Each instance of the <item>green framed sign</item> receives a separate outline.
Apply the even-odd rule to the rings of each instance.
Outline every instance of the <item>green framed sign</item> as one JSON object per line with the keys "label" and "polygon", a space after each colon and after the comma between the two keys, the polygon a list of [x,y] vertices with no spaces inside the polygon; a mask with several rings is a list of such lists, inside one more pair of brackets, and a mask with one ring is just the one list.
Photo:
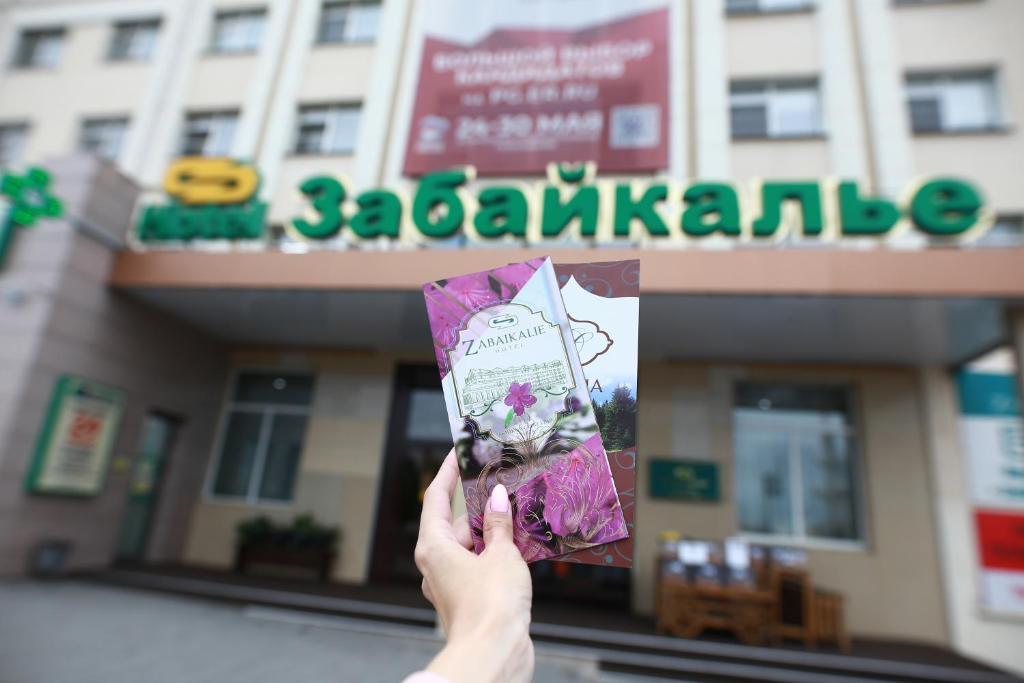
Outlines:
{"label": "green framed sign", "polygon": [[113,446],[119,427],[123,410],[124,395],[121,390],[90,380],[70,375],[61,375],[56,381],[25,481],[25,489],[31,493],[82,496],[94,496],[102,490]]}
{"label": "green framed sign", "polygon": [[719,470],[718,464],[712,462],[670,459],[664,458],[650,460],[649,481],[649,493],[652,498],[687,501],[712,502],[720,500]]}

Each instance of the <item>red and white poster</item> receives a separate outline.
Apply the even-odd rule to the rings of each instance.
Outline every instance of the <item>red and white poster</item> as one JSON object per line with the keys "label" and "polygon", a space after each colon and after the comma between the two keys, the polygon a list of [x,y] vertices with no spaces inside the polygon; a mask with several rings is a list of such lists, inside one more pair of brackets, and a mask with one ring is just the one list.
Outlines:
{"label": "red and white poster", "polygon": [[403,165],[404,174],[413,177],[454,166],[473,165],[481,176],[542,174],[548,162],[595,161],[604,173],[655,172],[669,167],[670,0],[500,0],[421,0],[416,18],[423,36],[415,98]]}

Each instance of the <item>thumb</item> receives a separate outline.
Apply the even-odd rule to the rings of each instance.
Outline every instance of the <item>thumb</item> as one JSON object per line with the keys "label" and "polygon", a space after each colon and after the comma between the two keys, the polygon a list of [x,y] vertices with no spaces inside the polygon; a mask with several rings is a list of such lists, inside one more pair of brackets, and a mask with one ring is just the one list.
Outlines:
{"label": "thumb", "polygon": [[496,545],[512,543],[513,538],[512,525],[511,505],[506,486],[497,483],[493,488],[488,501],[484,519],[483,532],[485,548],[490,548]]}

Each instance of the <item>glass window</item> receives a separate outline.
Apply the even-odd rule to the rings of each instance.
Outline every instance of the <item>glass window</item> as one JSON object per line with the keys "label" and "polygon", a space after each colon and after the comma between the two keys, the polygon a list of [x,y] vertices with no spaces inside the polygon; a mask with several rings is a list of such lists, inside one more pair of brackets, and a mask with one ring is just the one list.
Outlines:
{"label": "glass window", "polygon": [[733,14],[766,13],[800,11],[811,8],[813,4],[813,0],[726,0],[726,13]]}
{"label": "glass window", "polygon": [[336,105],[300,107],[295,150],[297,154],[348,154],[354,151],[357,139],[360,115],[360,105]]}
{"label": "glass window", "polygon": [[213,112],[190,114],[186,117],[185,128],[182,145],[182,154],[186,156],[229,156],[237,123],[237,112]]}
{"label": "glass window", "polygon": [[1003,126],[995,73],[991,70],[958,73],[909,75],[906,80],[908,105],[912,129],[916,133],[979,131],[998,129]]}
{"label": "glass window", "polygon": [[381,8],[380,2],[369,0],[330,1],[323,4],[317,36],[318,43],[355,43],[375,41],[378,32]]}
{"label": "glass window", "polygon": [[246,372],[237,377],[223,424],[220,448],[210,490],[213,495],[246,499],[250,504],[262,501],[288,501],[292,499],[307,426],[309,407],[312,401],[313,378],[305,375],[271,372]]}
{"label": "glass window", "polygon": [[90,119],[83,122],[79,143],[80,149],[91,152],[107,160],[116,160],[120,152],[128,126],[128,118],[110,118],[108,119]]}
{"label": "glass window", "polygon": [[733,139],[754,138],[784,138],[817,135],[822,133],[820,93],[817,80],[802,79],[789,81],[755,81],[734,82],[731,87],[730,104],[732,135]]}
{"label": "glass window", "polygon": [[14,58],[14,65],[20,67],[35,67],[52,68],[58,66],[65,32],[63,28],[48,28],[46,29],[32,29],[23,31],[20,35]]}
{"label": "glass window", "polygon": [[258,50],[260,45],[265,17],[265,10],[261,9],[223,12],[216,14],[210,50],[212,53],[231,54],[254,52]]}
{"label": "glass window", "polygon": [[147,20],[149,21],[123,22],[115,24],[108,54],[109,59],[117,61],[145,61],[152,57],[155,47],[160,27],[160,20]]}
{"label": "glass window", "polygon": [[1024,246],[1024,216],[999,216],[992,227],[975,242],[974,246],[987,247],[1019,247]]}
{"label": "glass window", "polygon": [[809,539],[854,542],[862,540],[860,480],[856,433],[853,426],[850,392],[842,387],[781,384],[744,383],[737,386],[734,416],[734,442],[736,457],[736,488],[740,530],[746,533],[784,537],[795,540]]}
{"label": "glass window", "polygon": [[0,124],[0,169],[5,169],[18,165],[23,158],[29,131],[29,124],[18,123],[14,124]]}

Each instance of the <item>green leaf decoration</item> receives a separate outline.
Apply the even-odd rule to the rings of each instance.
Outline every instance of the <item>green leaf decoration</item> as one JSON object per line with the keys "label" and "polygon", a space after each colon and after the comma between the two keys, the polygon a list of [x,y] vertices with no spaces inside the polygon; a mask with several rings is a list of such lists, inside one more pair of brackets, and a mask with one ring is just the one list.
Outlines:
{"label": "green leaf decoration", "polygon": [[504,426],[507,430],[515,416],[514,409],[510,408],[505,418],[504,422]]}

